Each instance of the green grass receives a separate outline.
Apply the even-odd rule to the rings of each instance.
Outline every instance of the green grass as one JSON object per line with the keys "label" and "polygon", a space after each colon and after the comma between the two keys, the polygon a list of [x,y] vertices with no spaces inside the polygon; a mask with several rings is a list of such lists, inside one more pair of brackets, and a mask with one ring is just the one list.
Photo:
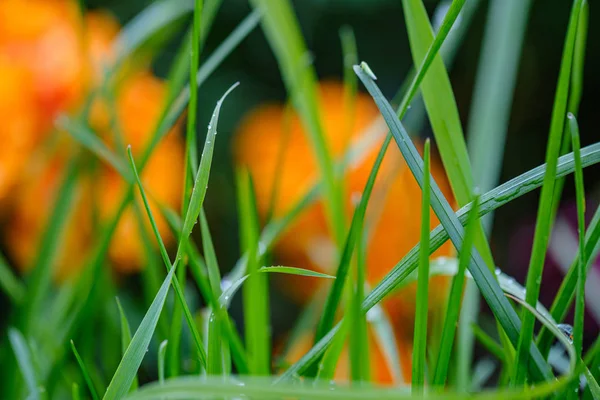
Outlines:
{"label": "green grass", "polygon": [[[254,9],[206,59],[200,54],[222,0],[155,1],[123,28],[115,43],[116,58],[78,115],[62,115],[56,122],[79,145],[62,174],[60,185],[33,260],[33,269],[23,280],[0,255],[0,288],[12,307],[0,357],[2,398],[175,398],[460,399],[480,383],[471,355],[475,339],[493,359],[498,383],[468,397],[476,399],[576,398],[580,376],[587,378],[583,398],[600,399],[600,340],[585,349],[583,342],[586,275],[600,249],[600,207],[586,229],[583,170],[600,162],[600,142],[580,149],[577,111],[581,97],[588,12],[586,0],[573,1],[552,115],[546,163],[497,186],[523,35],[527,27],[528,1],[510,7],[496,1],[490,9],[471,113],[469,155],[442,48],[455,53],[462,37],[451,35],[470,3],[453,0],[435,36],[422,0],[402,0],[414,72],[405,80],[399,107],[394,110],[375,82],[377,71],[359,62],[357,44],[351,26],[340,29],[344,86],[345,130],[351,135],[360,81],[373,99],[389,130],[381,143],[351,142],[338,160],[331,154],[317,95],[317,76],[298,22],[290,1],[251,0]],[[221,107],[236,83],[217,102],[206,133],[202,154],[198,155],[197,111],[205,106],[199,88],[260,22],[278,64],[290,103],[307,129],[307,138],[319,170],[314,182],[288,211],[276,215],[274,206],[284,186],[276,181],[266,220],[259,215],[254,185],[259,178],[239,169],[236,182],[240,247],[238,260],[229,273],[211,234],[224,228],[205,213],[204,200],[210,187],[221,183],[210,177],[217,146],[217,128]],[[388,146],[396,145],[421,190],[421,240],[378,282],[368,282],[369,205]],[[161,42],[162,30],[179,24],[194,11],[167,75],[167,98],[147,146],[134,154],[120,136],[112,86],[121,66],[146,46]],[[99,162],[111,166],[125,181],[125,190],[108,222],[95,225],[92,248],[78,278],[59,286],[52,283],[54,267],[82,174]],[[535,237],[525,288],[498,271],[482,224],[495,210],[541,187]],[[158,226],[153,194],[146,191],[140,177],[159,142],[187,109],[185,172],[181,209],[157,205],[178,243],[172,250],[165,245]],[[269,280],[272,273],[293,275],[297,281],[319,278],[324,284],[298,322],[286,346],[288,351],[305,334],[314,339],[312,347],[298,360],[276,374]],[[574,173],[580,249],[549,311],[538,301],[546,249],[565,175]],[[278,241],[304,210],[322,202],[331,238],[338,250],[331,271],[313,271],[302,265],[271,265]],[[142,298],[128,286],[115,283],[107,269],[107,253],[116,228],[127,207],[134,209],[147,257],[146,271],[140,275]],[[417,283],[411,381],[403,382],[397,336],[382,301]],[[404,125],[421,126],[427,116],[458,207],[442,193],[431,173],[432,153],[428,139],[422,159]],[[343,177],[355,161],[374,151],[378,152],[359,200],[348,221]],[[115,148],[90,128],[88,117],[93,98],[99,95],[110,103]],[[430,314],[431,277],[448,276],[452,281],[439,324]],[[557,340],[567,350],[568,369],[556,378],[545,356]],[[462,317],[478,303],[466,287],[474,284],[491,311],[487,320]],[[379,350],[396,384],[381,388],[371,359]],[[450,239],[459,257],[430,261],[430,255]],[[558,326],[576,302],[572,343]],[[403,118],[421,95],[426,108],[415,117]],[[348,384],[332,382],[342,368],[347,371]],[[241,316],[229,309],[241,291]],[[430,208],[441,223],[430,231]],[[475,196],[477,183],[486,193]],[[491,16],[500,6],[501,18]],[[282,148],[278,167],[286,155]],[[535,321],[543,325],[536,333]]]}

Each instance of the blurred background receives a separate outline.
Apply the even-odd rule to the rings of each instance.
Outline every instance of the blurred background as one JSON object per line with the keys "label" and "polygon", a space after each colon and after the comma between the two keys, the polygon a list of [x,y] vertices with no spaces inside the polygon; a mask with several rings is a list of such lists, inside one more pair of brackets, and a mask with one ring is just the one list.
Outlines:
{"label": "blurred background", "polygon": [[[239,257],[238,226],[236,207],[235,178],[232,159],[231,140],[244,115],[259,105],[269,102],[286,103],[286,93],[276,60],[261,29],[255,29],[199,90],[197,132],[203,137],[216,101],[233,82],[240,81],[240,87],[229,97],[222,110],[219,122],[219,133],[205,206],[221,268],[226,272],[231,269]],[[339,28],[347,24],[353,28],[357,42],[359,59],[367,61],[378,78],[378,84],[390,100],[399,89],[412,66],[412,62],[401,3],[397,0],[300,0],[293,3],[319,80],[342,80],[343,67]],[[556,84],[571,1],[532,1],[520,59],[500,181],[505,181],[543,163]],[[533,191],[496,211],[491,240],[496,262],[505,272],[523,282],[528,264],[538,201],[539,191]],[[484,0],[466,0],[476,4],[471,21],[449,71],[465,133],[468,129],[469,115],[489,4]],[[600,91],[600,25],[595,4],[590,4],[590,19],[587,45],[583,95],[578,119],[581,131],[582,147],[597,141],[598,102],[594,99]],[[251,10],[246,0],[225,0],[218,13],[201,55],[202,63]],[[142,0],[89,0],[84,3],[90,9],[109,10],[123,26],[151,2]],[[285,332],[296,318],[297,307],[277,296],[278,287],[274,287],[272,301],[274,332]],[[189,21],[188,16],[181,24],[179,33],[175,33],[153,62],[152,69],[157,76],[165,77]],[[541,300],[548,307],[562,276],[557,267],[558,262],[550,251]],[[585,168],[585,182],[589,203],[588,212],[593,212],[599,196],[600,167]],[[574,185],[571,177],[566,180],[561,213],[575,228]],[[550,245],[560,253],[575,254],[565,240],[553,240]],[[586,321],[586,337],[588,342],[597,335],[598,328],[589,317]],[[426,123],[417,135],[424,138],[433,136]],[[440,2],[429,0],[425,2],[431,16]],[[234,303],[233,316],[241,316],[241,306]],[[137,277],[128,278],[132,285],[137,285]],[[576,227],[572,239],[577,243]]]}

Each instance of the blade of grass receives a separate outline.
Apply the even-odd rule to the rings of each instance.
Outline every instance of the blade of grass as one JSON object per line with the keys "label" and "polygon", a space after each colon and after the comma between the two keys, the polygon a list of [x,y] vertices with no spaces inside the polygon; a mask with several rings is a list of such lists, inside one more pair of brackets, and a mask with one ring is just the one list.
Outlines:
{"label": "blade of grass", "polygon": [[370,367],[370,358],[366,314],[362,312],[361,305],[365,295],[364,295],[366,280],[366,235],[362,233],[363,229],[360,227],[361,236],[358,240],[357,250],[357,254],[355,262],[355,280],[354,285],[349,285],[350,299],[349,304],[351,309],[349,315],[351,329],[349,337],[349,347],[351,378],[351,382],[366,382],[370,381],[371,374]]}
{"label": "blade of grass", "polygon": [[[168,381],[163,384],[153,383],[142,388],[127,398],[138,400],[165,398],[185,399],[210,396],[230,398],[240,397],[249,398],[306,398],[324,400],[344,399],[353,400],[375,399],[386,400],[411,399],[448,400],[461,400],[465,398],[463,394],[447,393],[441,394],[429,393],[425,396],[414,396],[404,388],[390,387],[360,387],[336,385],[314,385],[309,381],[304,384],[293,383],[278,385],[273,385],[273,379],[264,377],[240,377],[224,379],[220,377],[180,377]],[[469,395],[469,399],[478,400],[487,400],[512,399],[516,400],[542,398],[546,397],[565,385],[569,377],[564,377],[558,380],[535,386],[527,390],[488,390]]]}
{"label": "blade of grass", "polygon": [[[194,0],[194,6],[192,36],[190,53],[189,86],[190,90],[189,94],[188,111],[186,126],[184,162],[184,196],[182,196],[181,214],[186,215],[189,204],[193,183],[193,177],[196,176],[198,163],[197,148],[196,121],[198,90],[196,70],[198,70],[200,49],[200,27],[203,4],[203,0]],[[168,351],[169,357],[169,369],[171,377],[179,374],[181,348],[180,343],[182,331],[182,306],[178,304],[174,304],[172,320],[169,336],[170,344]],[[187,263],[183,263],[180,267],[176,279],[182,287],[182,297],[185,286],[186,268]]]}
{"label": "blade of grass", "polygon": [[257,272],[262,272],[281,273],[302,276],[320,278],[335,279],[335,276],[323,273],[317,272],[312,270],[295,267],[279,266],[272,266],[270,267],[263,267],[259,268]]}
{"label": "blade of grass", "polygon": [[0,252],[0,287],[2,290],[14,304],[18,305],[21,304],[25,297],[26,291],[25,285],[21,281],[13,272],[11,268],[6,261],[2,254]]}
{"label": "blade of grass", "polygon": [[[579,15],[583,0],[574,0],[570,18],[568,32],[566,37],[553,110],[550,131],[547,148],[546,159],[547,168],[541,192],[532,250],[526,282],[527,296],[527,304],[534,306],[538,298],[541,285],[541,280],[549,237],[552,224],[552,215],[554,182],[556,178],[556,166],[560,148],[562,133],[565,121],[568,94],[574,46]],[[534,322],[534,314],[524,313],[518,342],[516,363],[512,381],[514,385],[522,385],[526,381],[530,344],[533,338]]]}
{"label": "blade of grass", "polygon": [[[583,72],[585,53],[585,48],[588,24],[588,2],[584,0],[579,15],[573,55],[573,63],[571,71],[571,81],[569,97],[567,108],[568,112],[577,115],[583,86]],[[563,187],[564,187],[564,179],[559,179],[555,184],[555,188],[553,196],[554,215],[557,212],[559,205]],[[543,328],[538,339],[542,353],[547,354],[550,347],[549,343],[551,336],[549,332]],[[571,141],[568,135],[564,134],[562,138],[561,150],[561,154],[567,153]],[[565,132],[568,130],[565,125]],[[554,314],[556,318],[559,314]],[[565,286],[561,285],[561,289]],[[570,306],[572,300],[569,303]]]}
{"label": "blade of grass", "polygon": [[306,62],[308,54],[298,23],[289,0],[272,1],[264,0],[252,0],[251,4],[257,9],[263,10],[262,21],[263,29],[277,59],[286,88],[298,113],[306,128],[308,139],[311,144],[324,184],[325,197],[329,228],[338,246],[342,245],[344,237],[345,226],[340,188],[334,177],[333,166],[318,106],[316,87],[316,75],[314,69]]}
{"label": "blade of grass", "polygon": [[[116,301],[120,317],[121,333],[121,343],[122,355],[124,355],[131,341],[131,332],[128,320],[127,319],[118,297],[117,296]],[[136,374],[133,381],[132,385],[129,391],[135,391],[138,387],[138,379]]]}
{"label": "blade of grass", "polygon": [[209,318],[208,327],[207,362],[207,375],[221,375],[223,372],[223,348],[221,338],[222,337],[220,322],[218,316],[212,311]]}
{"label": "blade of grass", "polygon": [[431,191],[430,172],[430,143],[428,138],[425,143],[424,150],[423,179],[421,188],[422,192],[420,249],[416,302],[416,304],[413,344],[412,367],[412,379],[411,392],[418,393],[423,393],[423,387],[425,383],[426,356],[427,346],[427,330],[429,287],[429,240],[430,218],[430,195]]}
{"label": "blade of grass", "polygon": [[165,380],[165,361],[167,348],[168,344],[168,340],[164,340],[160,343],[158,351],[158,380],[160,384],[163,384]]}
{"label": "blade of grass", "polygon": [[340,327],[339,332],[331,338],[331,342],[329,347],[324,353],[319,364],[317,374],[317,379],[322,382],[326,382],[331,381],[334,377],[340,357],[346,343],[351,318],[345,318],[335,327]]}
{"label": "blade of grass", "polygon": [[221,278],[220,271],[210,231],[204,211],[203,209],[200,214],[200,224],[202,235],[203,252],[205,256],[209,281],[213,292],[217,299],[221,293]]}
{"label": "blade of grass", "polygon": [[[480,217],[497,208],[541,186],[544,177],[546,165],[544,164],[522,174],[492,190],[481,197],[481,204],[478,216]],[[393,292],[397,286],[413,273],[418,264],[419,244],[411,249],[403,259],[394,266],[369,294],[363,303],[363,310],[368,311],[376,305],[386,296]],[[302,373],[319,358],[330,344],[335,334],[339,329],[340,323],[335,328],[331,330],[308,352],[281,375],[276,382],[283,382],[298,374]],[[600,144],[595,144],[582,149],[582,164],[586,167],[600,162]],[[430,251],[433,252],[449,239],[449,235],[442,225],[438,225],[430,234]],[[573,155],[572,153],[559,158],[557,177],[573,172],[574,166]],[[469,203],[457,211],[456,215],[461,224],[465,224],[467,215],[473,204]],[[600,225],[600,208],[597,218]]]}
{"label": "blade of grass", "polygon": [[[483,295],[495,316],[513,343],[517,343],[519,339],[518,331],[520,327],[520,321],[515,311],[504,297],[500,288],[493,275],[477,250],[472,253],[468,268]],[[420,156],[401,123],[375,83],[359,66],[355,66],[355,71],[375,101],[391,131],[397,144],[417,182],[421,185],[423,184],[423,162]],[[455,247],[461,249],[464,235],[464,229],[445,198],[443,196],[433,178],[431,182],[432,194],[432,207],[444,228],[448,233]],[[549,379],[552,375],[549,367],[533,343],[528,349],[531,353],[533,361],[531,371],[536,379]]]}
{"label": "blade of grass", "polygon": [[131,386],[151,340],[166,299],[169,287],[171,285],[178,262],[177,259],[162,284],[155,298],[135,333],[132,340],[125,353],[104,395],[104,399],[119,399],[125,396]]}
{"label": "blade of grass", "polygon": [[[573,333],[573,343],[577,359],[582,358],[583,346],[584,320],[585,304],[586,265],[585,254],[585,196],[583,176],[583,172],[581,164],[579,130],[576,118],[573,114],[568,113],[567,117],[572,140],[572,146],[575,162],[575,177],[576,197],[579,243],[578,279],[576,293],[576,300]],[[576,379],[569,397],[574,398],[578,397],[579,382]]]}
{"label": "blade of grass", "polygon": [[36,399],[40,399],[40,389],[36,375],[36,372],[32,360],[31,352],[27,343],[20,331],[14,328],[8,328],[8,337],[20,370],[28,389],[28,398]]}
{"label": "blade of grass", "polygon": [[249,357],[249,370],[252,375],[270,375],[270,348],[271,341],[270,332],[269,296],[267,275],[254,273],[260,268],[261,260],[258,249],[259,245],[259,238],[258,233],[259,225],[252,179],[247,171],[240,171],[237,175],[238,201],[238,216],[240,220],[240,233],[242,252],[248,252],[248,279],[243,291],[244,323],[245,327],[246,345]]}
{"label": "blade of grass", "polygon": [[479,198],[477,195],[473,201],[473,205],[470,211],[464,237],[463,246],[460,251],[457,275],[453,278],[446,310],[440,345],[440,350],[438,354],[435,371],[432,383],[433,386],[444,386],[447,378],[449,364],[455,337],[456,327],[458,320],[461,307],[461,297],[463,293],[463,289],[465,277],[465,273],[470,257],[473,244],[473,239],[479,206]]}
{"label": "blade of grass", "polygon": [[73,340],[70,341],[72,351],[80,368],[85,381],[91,396],[93,400],[98,400],[99,398],[88,371],[86,366],[78,352],[74,344]]}

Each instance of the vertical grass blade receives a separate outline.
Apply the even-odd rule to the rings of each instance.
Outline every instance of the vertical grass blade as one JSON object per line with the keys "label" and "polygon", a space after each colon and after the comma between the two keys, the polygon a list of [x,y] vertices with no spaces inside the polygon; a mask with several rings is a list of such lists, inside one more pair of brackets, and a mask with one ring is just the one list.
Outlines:
{"label": "vertical grass blade", "polygon": [[341,246],[344,236],[345,227],[341,194],[333,172],[333,164],[328,147],[322,122],[318,107],[316,87],[316,74],[309,62],[309,54],[307,50],[296,18],[289,0],[272,1],[268,0],[252,0],[253,7],[262,11],[262,23],[263,29],[277,59],[286,88],[301,119],[304,124],[324,183],[328,220],[330,229],[337,244]]}
{"label": "vertical grass blade", "polygon": [[[515,345],[519,340],[520,320],[511,305],[505,298],[495,278],[476,249],[472,254],[468,268],[483,295],[495,316],[511,340]],[[355,71],[375,101],[387,124],[406,162],[418,183],[423,185],[423,162],[410,138],[388,102],[383,96],[380,90],[370,77],[366,74],[360,66],[354,66]],[[437,185],[432,178],[431,184],[432,192],[431,204],[433,209],[456,248],[461,248],[464,236],[464,229]],[[528,348],[533,358],[531,365],[532,373],[536,379],[550,379],[552,375],[549,367],[536,347],[533,345]]]}
{"label": "vertical grass blade", "polygon": [[369,345],[366,314],[362,312],[361,305],[364,299],[364,295],[366,280],[366,238],[360,227],[361,236],[358,240],[356,261],[355,264],[355,278],[354,285],[350,285],[350,299],[349,304],[350,310],[349,314],[352,328],[350,333],[349,342],[351,381],[356,382],[366,382],[370,380],[370,364]]}
{"label": "vertical grass blade", "polygon": [[24,379],[29,392],[29,397],[35,399],[40,399],[40,390],[38,380],[32,360],[31,352],[27,343],[21,332],[14,328],[9,328],[8,333],[8,338],[16,358],[19,368]]}
{"label": "vertical grass blade", "polygon": [[223,349],[221,337],[222,337],[220,322],[218,316],[213,312],[211,312],[208,323],[207,368],[207,375],[221,375],[223,371]]}
{"label": "vertical grass blade", "polygon": [[259,223],[252,181],[248,171],[240,171],[237,176],[238,198],[238,206],[240,222],[240,236],[242,244],[242,253],[248,253],[248,279],[243,291],[244,321],[246,337],[246,346],[248,354],[248,364],[250,373],[256,375],[270,375],[270,326],[268,280],[268,275],[257,273],[261,265],[261,257],[259,251]]}
{"label": "vertical grass blade", "polygon": [[415,393],[422,393],[425,382],[426,357],[427,343],[428,304],[429,290],[429,240],[430,218],[430,195],[431,191],[430,170],[430,142],[428,138],[425,143],[424,149],[423,180],[421,188],[422,192],[420,251],[418,277],[413,346],[412,369],[412,391]]}
{"label": "vertical grass blade", "polygon": [[[575,310],[573,332],[573,343],[577,359],[582,358],[584,325],[585,299],[586,271],[585,246],[585,194],[583,176],[583,170],[581,164],[581,158],[579,132],[577,121],[573,114],[568,113],[567,118],[572,140],[572,147],[574,155],[575,165],[575,180],[576,194],[577,214],[579,241],[579,257],[577,269],[578,273]],[[579,382],[575,379],[573,391],[569,393],[571,398],[577,398]]]}
{"label": "vertical grass blade", "polygon": [[[534,237],[533,245],[526,282],[527,295],[526,300],[529,305],[535,306],[538,298],[541,285],[541,280],[552,221],[553,193],[562,134],[565,121],[574,47],[579,16],[582,5],[582,0],[574,0],[565,43],[554,104],[546,157],[547,168],[541,192]],[[535,320],[533,315],[529,313],[524,313],[517,350],[517,361],[512,381],[516,385],[522,385],[526,379],[530,344],[532,340]]]}
{"label": "vertical grass blade", "polygon": [[161,312],[163,308],[178,262],[176,261],[163,282],[154,300],[145,315],[123,357],[109,385],[105,394],[104,399],[119,399],[124,397],[132,384],[152,338]]}
{"label": "vertical grass blade", "polygon": [[70,341],[72,351],[80,368],[85,381],[91,396],[93,400],[98,400],[99,398],[88,371],[86,366],[76,348],[74,344],[73,340]]}
{"label": "vertical grass blade", "polygon": [[453,278],[445,316],[440,345],[440,349],[437,360],[432,386],[443,386],[445,385],[448,372],[448,368],[452,351],[456,329],[461,308],[461,297],[463,293],[463,289],[465,277],[465,272],[470,259],[473,243],[473,237],[476,226],[479,203],[479,197],[475,196],[469,215],[462,248],[460,250],[458,268],[457,274]]}
{"label": "vertical grass blade", "polygon": [[[118,298],[116,298],[116,301],[120,317],[121,333],[121,341],[122,354],[123,356],[131,341],[131,333],[130,326],[123,309],[120,302]],[[136,390],[138,386],[138,379],[136,375],[131,386],[130,391]]]}
{"label": "vertical grass blade", "polygon": [[160,384],[163,384],[165,379],[165,361],[167,348],[168,344],[168,340],[165,340],[160,343],[158,351],[158,379]]}

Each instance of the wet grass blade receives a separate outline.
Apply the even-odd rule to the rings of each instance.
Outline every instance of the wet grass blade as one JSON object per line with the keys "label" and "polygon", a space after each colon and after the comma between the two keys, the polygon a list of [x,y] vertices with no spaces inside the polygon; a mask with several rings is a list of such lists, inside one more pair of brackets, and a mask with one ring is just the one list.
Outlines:
{"label": "wet grass blade", "polygon": [[152,338],[166,299],[178,262],[176,261],[163,282],[155,298],[135,333],[109,385],[105,394],[104,399],[119,399],[125,396],[133,382]]}
{"label": "wet grass blade", "polygon": [[259,268],[257,272],[278,273],[288,274],[292,275],[310,277],[331,279],[335,279],[335,276],[307,269],[300,268],[296,267],[278,266],[272,266],[270,267],[263,267]]}
{"label": "wet grass blade", "polygon": [[13,271],[6,261],[2,254],[0,254],[0,288],[14,304],[19,305],[24,300],[26,292],[25,285],[21,281],[14,273]]}
{"label": "wet grass blade", "polygon": [[[519,341],[519,335],[520,321],[516,313],[510,304],[505,298],[495,278],[481,257],[478,251],[474,251],[471,256],[471,261],[468,267],[470,272],[495,316],[514,345]],[[363,70],[360,66],[355,66],[355,71],[375,101],[388,125],[405,160],[419,184],[423,185],[423,163],[420,156],[401,123],[375,83]],[[432,191],[432,207],[455,247],[461,249],[464,236],[464,229],[433,179],[431,183]],[[531,371],[535,379],[549,379],[553,376],[550,369],[535,345],[527,347],[532,356]]]}
{"label": "wet grass blade", "polygon": [[[577,359],[582,358],[583,346],[585,299],[586,273],[585,246],[585,211],[586,205],[583,175],[583,170],[581,164],[579,130],[576,118],[573,114],[568,113],[567,117],[569,129],[572,140],[572,145],[575,161],[575,177],[576,199],[579,243],[578,261],[577,268],[578,276],[576,292],[576,299],[573,330],[573,343]],[[571,398],[577,398],[579,382],[576,379],[573,384],[573,391],[569,392]]]}
{"label": "wet grass blade", "polygon": [[465,272],[470,259],[473,243],[473,237],[476,226],[479,204],[479,197],[476,196],[473,201],[473,205],[470,211],[463,244],[459,256],[458,271],[452,281],[443,327],[439,353],[437,359],[435,371],[432,383],[433,386],[444,386],[446,382],[451,353],[453,348],[456,329],[461,308],[461,298],[463,294],[463,289],[465,277]]}
{"label": "wet grass blade", "polygon": [[21,332],[14,328],[9,328],[8,333],[8,337],[17,361],[19,369],[24,379],[29,392],[29,398],[38,399],[40,398],[40,389],[34,366],[32,360],[31,352],[27,343]]}
{"label": "wet grass blade", "polygon": [[[120,302],[118,298],[116,298],[117,307],[119,312],[121,329],[121,341],[122,355],[124,355],[131,341],[131,332],[130,328],[129,323]],[[133,381],[130,391],[136,390],[138,386],[138,379],[136,374]]]}
{"label": "wet grass blade", "polygon": [[247,283],[244,287],[243,294],[244,320],[247,352],[249,356],[249,372],[254,375],[270,375],[270,351],[271,347],[268,279],[267,275],[255,273],[260,269],[262,258],[259,253],[259,224],[253,185],[250,175],[247,171],[239,171],[237,175],[238,205],[238,214],[240,221],[240,233],[242,252],[248,254],[248,274]]}
{"label": "wet grass blade", "polygon": [[85,381],[91,396],[93,400],[98,400],[99,398],[88,371],[86,366],[78,352],[74,344],[73,340],[70,341],[72,351],[80,368]]}
{"label": "wet grass blade", "polygon": [[426,356],[427,346],[427,337],[429,286],[429,240],[430,218],[430,195],[431,191],[430,170],[430,143],[428,139],[424,145],[423,179],[421,188],[422,194],[421,217],[421,229],[419,263],[414,331],[413,338],[412,373],[412,384],[411,388],[414,393],[423,393],[423,387],[425,383]]}
{"label": "wet grass blade", "polygon": [[[556,176],[556,166],[559,155],[561,141],[565,119],[574,47],[579,16],[583,0],[574,0],[568,30],[565,43],[555,98],[546,155],[546,162],[547,168],[541,193],[531,255],[526,282],[527,296],[527,302],[530,306],[536,304],[539,294],[547,247],[553,219],[553,195]],[[518,341],[515,371],[512,380],[514,385],[520,385],[525,384],[529,362],[529,351],[532,340],[535,320],[533,315],[525,312],[523,319]]]}

